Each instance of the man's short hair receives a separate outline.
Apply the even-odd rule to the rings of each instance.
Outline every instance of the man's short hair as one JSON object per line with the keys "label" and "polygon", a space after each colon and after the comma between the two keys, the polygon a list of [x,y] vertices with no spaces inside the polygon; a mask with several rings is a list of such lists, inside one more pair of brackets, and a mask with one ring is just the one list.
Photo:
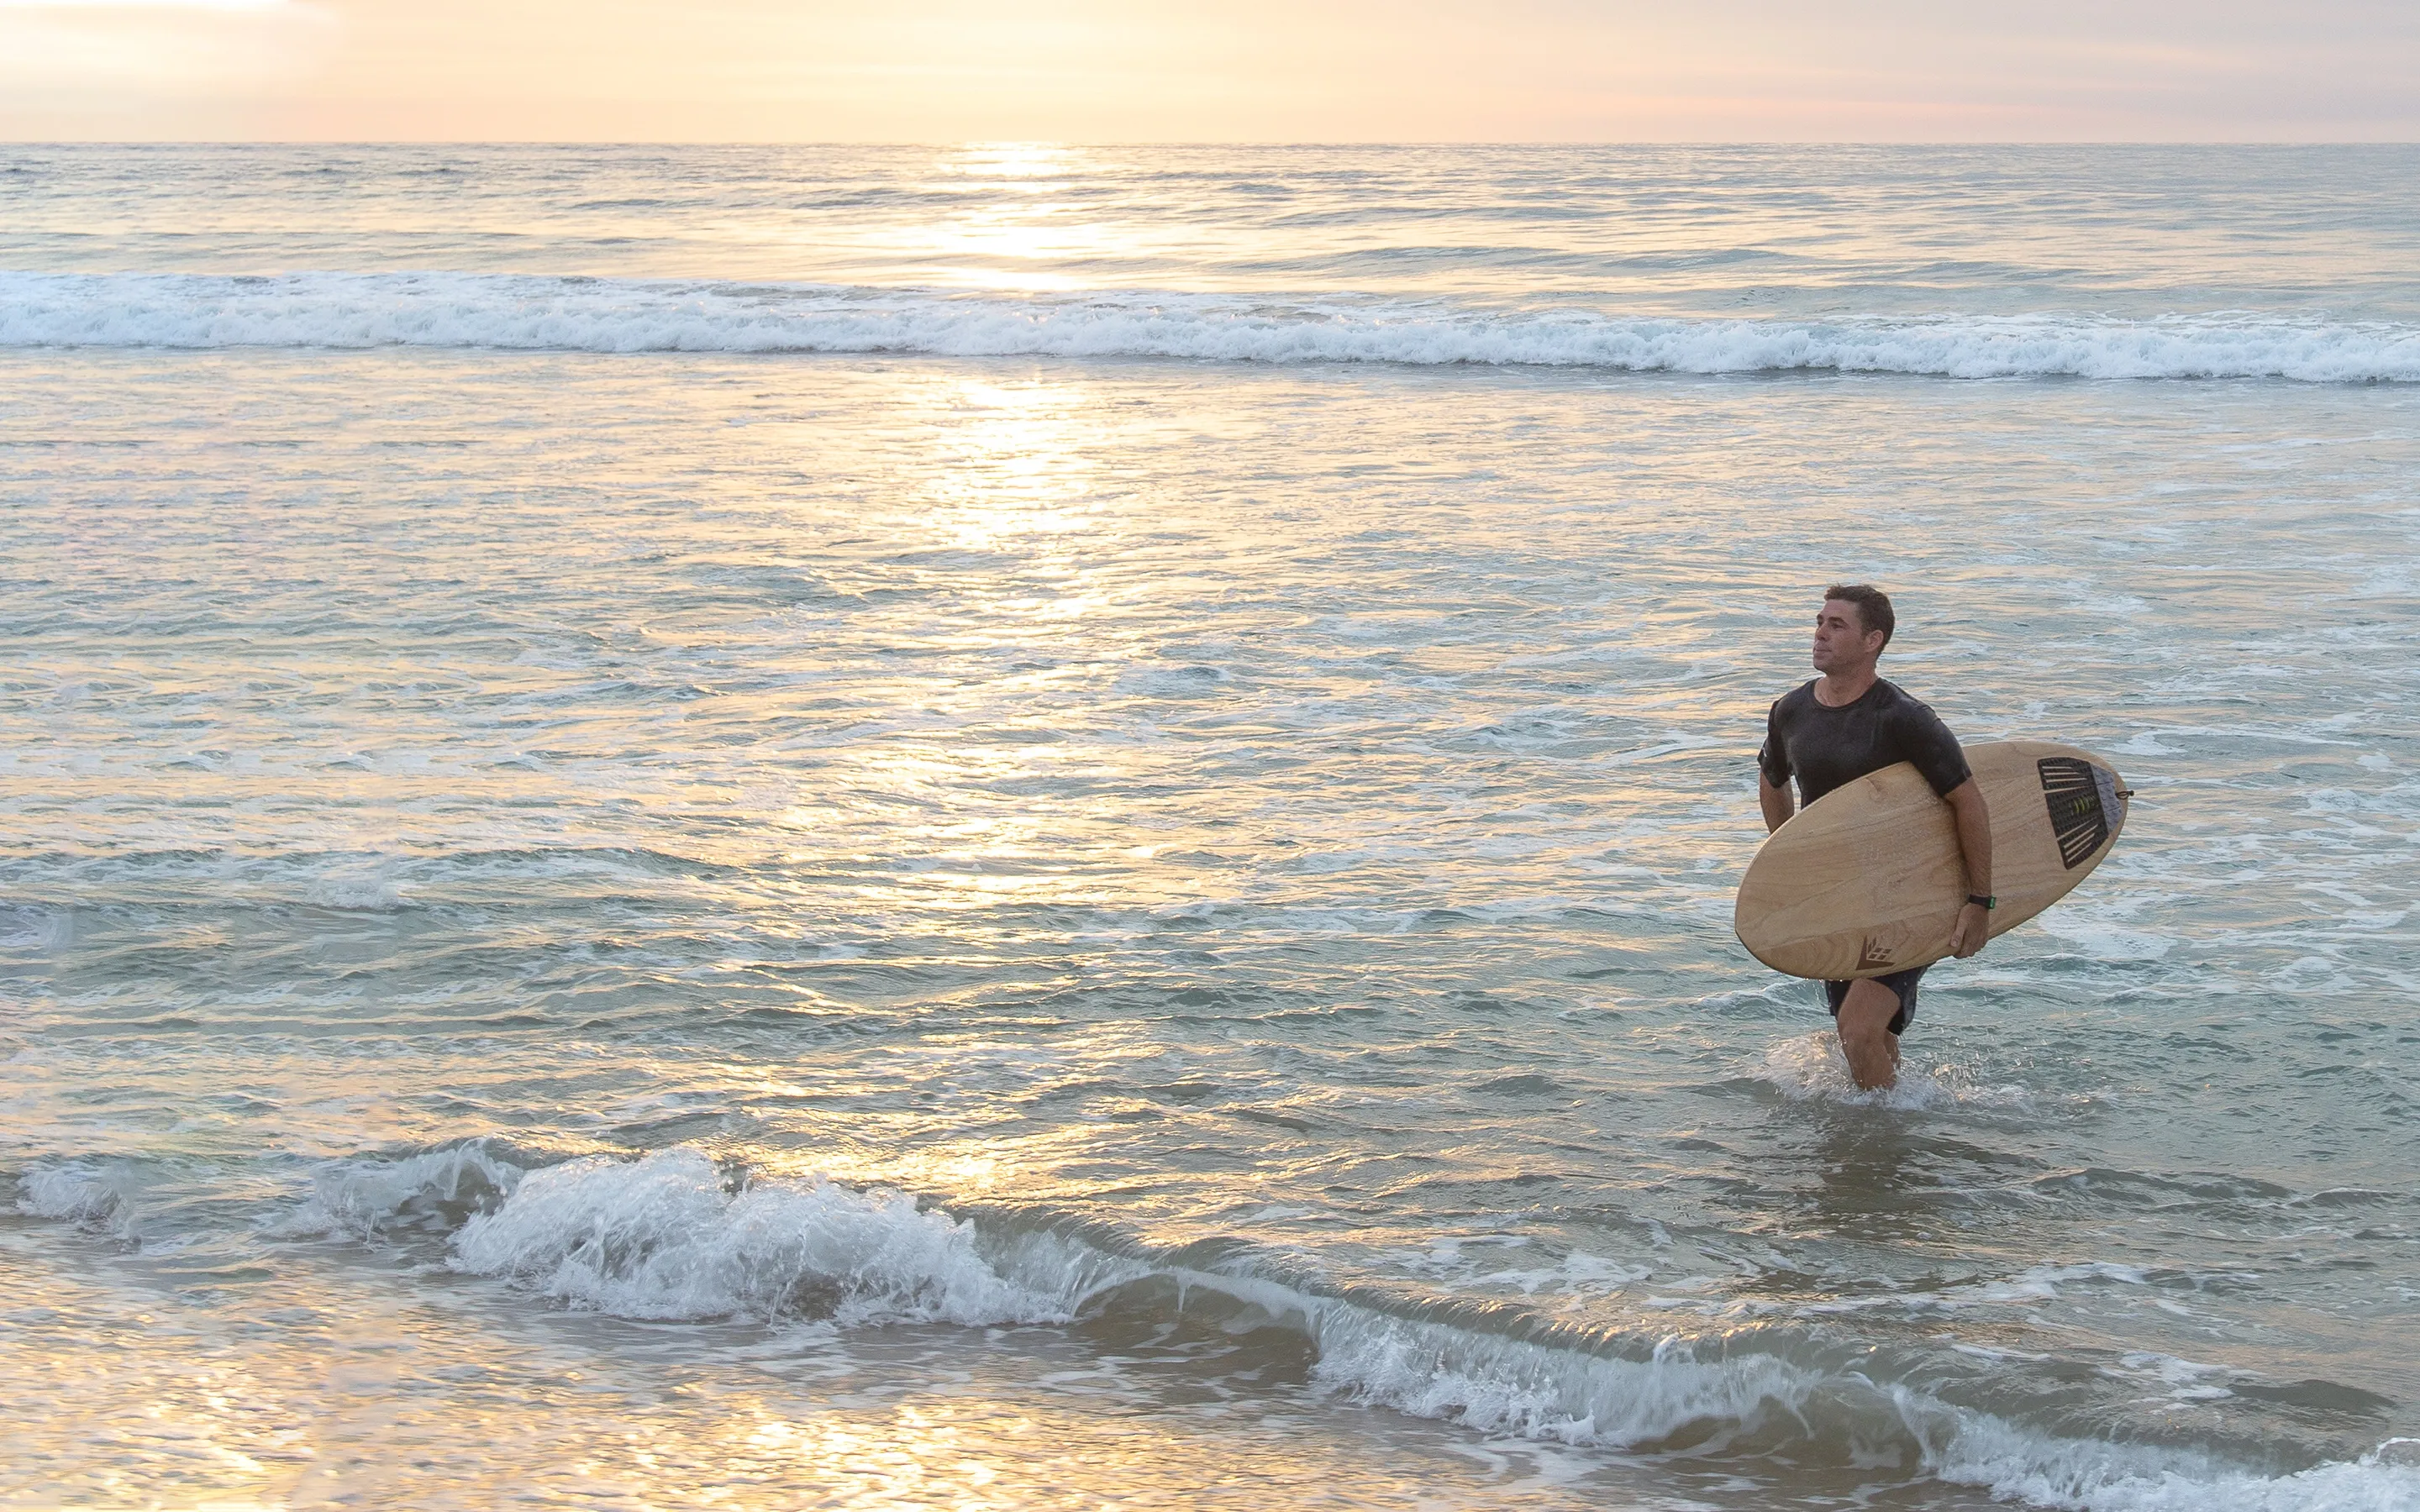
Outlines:
{"label": "man's short hair", "polygon": [[1895,628],[1895,615],[1890,597],[1880,590],[1865,583],[1828,586],[1823,594],[1826,602],[1837,600],[1847,601],[1856,606],[1862,633],[1869,633],[1878,630],[1884,635],[1884,648],[1887,646]]}

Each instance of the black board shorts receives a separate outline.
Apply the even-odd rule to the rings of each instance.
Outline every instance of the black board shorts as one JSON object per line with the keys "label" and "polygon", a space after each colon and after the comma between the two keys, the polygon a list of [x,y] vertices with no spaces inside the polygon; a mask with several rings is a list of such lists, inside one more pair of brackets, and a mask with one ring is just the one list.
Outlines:
{"label": "black board shorts", "polygon": [[[1885,1027],[1894,1036],[1900,1035],[1912,1021],[1916,1003],[1918,981],[1930,965],[1912,968],[1871,979],[1892,992],[1899,1003],[1898,1011]],[[1831,1014],[1837,1019],[1853,982],[1845,980],[1827,980],[1823,983]]]}

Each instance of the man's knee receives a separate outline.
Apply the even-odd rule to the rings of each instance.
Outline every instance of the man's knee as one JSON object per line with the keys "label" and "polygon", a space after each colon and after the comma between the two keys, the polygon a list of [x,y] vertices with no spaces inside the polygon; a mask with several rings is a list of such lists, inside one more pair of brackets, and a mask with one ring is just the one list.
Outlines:
{"label": "man's knee", "polygon": [[1842,1000],[1837,1018],[1838,1039],[1857,1087],[1868,1089],[1884,1089],[1894,1085],[1898,1057],[1895,1038],[1888,1030],[1899,1011],[1899,999],[1891,991],[1869,980],[1855,981]]}
{"label": "man's knee", "polygon": [[1853,982],[1837,1017],[1839,1035],[1844,1042],[1888,1044],[1888,1026],[1897,1016],[1900,1005],[1894,993],[1870,979]]}

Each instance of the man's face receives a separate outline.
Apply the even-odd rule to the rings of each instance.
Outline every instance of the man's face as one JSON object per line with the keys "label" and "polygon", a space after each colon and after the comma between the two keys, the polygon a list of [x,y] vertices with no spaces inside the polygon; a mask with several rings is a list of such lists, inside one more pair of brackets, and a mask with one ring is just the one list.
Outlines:
{"label": "man's face", "polygon": [[1868,633],[1863,627],[1859,607],[1850,601],[1827,599],[1817,615],[1813,642],[1812,662],[1817,671],[1826,672],[1849,669],[1870,660],[1880,652],[1881,632]]}

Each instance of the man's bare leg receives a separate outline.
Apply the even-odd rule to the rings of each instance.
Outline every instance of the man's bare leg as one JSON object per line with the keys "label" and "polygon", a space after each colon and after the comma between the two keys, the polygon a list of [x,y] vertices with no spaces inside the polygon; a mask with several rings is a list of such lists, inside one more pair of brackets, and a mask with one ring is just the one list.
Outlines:
{"label": "man's bare leg", "polygon": [[1898,1039],[1886,1027],[1899,1011],[1900,1002],[1890,990],[1871,979],[1853,982],[1837,1017],[1838,1037],[1856,1084],[1861,1089],[1886,1089],[1894,1087],[1900,1057]]}

